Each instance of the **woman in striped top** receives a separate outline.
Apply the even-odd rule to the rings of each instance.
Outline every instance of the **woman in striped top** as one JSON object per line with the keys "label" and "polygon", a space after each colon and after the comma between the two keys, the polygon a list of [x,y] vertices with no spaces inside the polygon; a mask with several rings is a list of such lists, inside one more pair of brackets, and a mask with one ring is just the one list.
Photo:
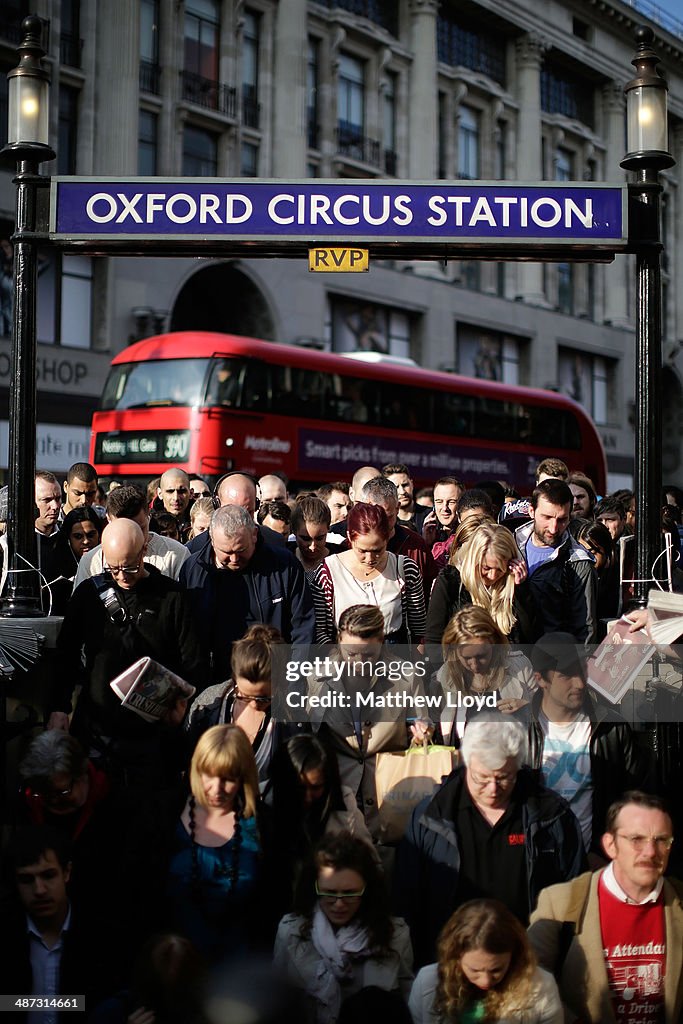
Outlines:
{"label": "woman in striped top", "polygon": [[387,644],[420,643],[424,635],[426,618],[422,581],[418,565],[408,556],[397,556],[387,550],[391,529],[385,510],[380,506],[357,502],[347,516],[347,534],[350,550],[328,556],[317,568],[311,588],[313,593],[316,619],[316,643],[330,643],[335,641],[340,616],[346,608],[361,604],[378,606],[384,618]]}

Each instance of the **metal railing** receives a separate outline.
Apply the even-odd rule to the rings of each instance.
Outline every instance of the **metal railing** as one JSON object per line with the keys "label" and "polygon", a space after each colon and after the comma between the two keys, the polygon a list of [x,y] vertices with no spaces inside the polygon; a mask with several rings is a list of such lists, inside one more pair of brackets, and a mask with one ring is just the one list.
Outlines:
{"label": "metal railing", "polygon": [[236,117],[237,98],[235,89],[188,71],[181,71],[182,85],[182,98],[206,109],[215,111],[231,118]]}
{"label": "metal railing", "polygon": [[363,136],[358,127],[347,122],[339,121],[337,131],[337,148],[340,155],[377,167],[381,167],[382,157],[382,149],[379,141]]}
{"label": "metal railing", "polygon": [[160,91],[160,81],[161,69],[158,64],[144,60],[140,60],[139,71],[139,86],[140,90],[155,95],[159,95]]}

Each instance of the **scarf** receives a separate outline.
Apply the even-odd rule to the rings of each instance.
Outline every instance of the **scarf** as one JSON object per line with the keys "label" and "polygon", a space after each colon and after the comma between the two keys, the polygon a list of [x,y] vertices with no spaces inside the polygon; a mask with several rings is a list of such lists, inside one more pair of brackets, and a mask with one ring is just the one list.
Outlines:
{"label": "scarf", "polygon": [[368,936],[366,929],[353,921],[335,931],[319,905],[314,911],[311,940],[320,960],[316,967],[315,979],[309,990],[309,994],[314,997],[318,1004],[317,1018],[320,1023],[336,1021],[340,1011],[341,1003],[340,982],[351,979],[353,975],[353,960],[366,958],[371,955]]}

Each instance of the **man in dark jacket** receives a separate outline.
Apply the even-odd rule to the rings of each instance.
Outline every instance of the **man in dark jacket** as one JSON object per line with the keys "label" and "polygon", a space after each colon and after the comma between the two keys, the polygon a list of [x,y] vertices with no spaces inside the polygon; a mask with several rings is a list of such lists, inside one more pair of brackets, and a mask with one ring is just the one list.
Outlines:
{"label": "man in dark jacket", "polygon": [[587,644],[596,640],[597,578],[592,557],[573,537],[568,529],[573,499],[571,491],[564,481],[552,478],[541,481],[533,491],[531,502],[532,521],[518,528],[515,533],[515,539],[527,566],[530,587],[546,632],[561,631],[571,633],[577,641]]}
{"label": "man in dark jacket", "polygon": [[[93,908],[102,909],[107,882],[103,877],[100,890],[90,893],[91,906],[71,902],[68,889],[71,870],[69,845],[62,837],[45,826],[31,826],[14,836],[10,852],[14,891],[2,907],[3,956],[0,960],[0,992],[29,998],[10,1015],[11,1020],[22,1023],[39,1019],[46,1024],[56,1024],[83,1017],[83,1010],[90,1011],[107,993],[121,984],[125,976],[120,970],[120,955],[125,953],[125,942],[114,951],[114,937],[105,921]],[[78,1005],[66,1012],[60,1012],[59,1004],[66,996],[78,999]],[[41,1013],[29,1010],[31,997],[40,1000]]]}
{"label": "man in dark jacket", "polygon": [[434,796],[418,804],[398,851],[396,870],[396,910],[410,925],[416,965],[434,962],[437,935],[452,913],[469,899],[499,898],[525,925],[542,887],[577,876],[586,866],[579,824],[566,802],[538,783],[532,772],[521,768],[526,752],[526,733],[519,722],[500,719],[469,723],[461,748],[465,767],[454,771]]}
{"label": "man in dark jacket", "polygon": [[[143,656],[149,656],[196,687],[206,686],[206,664],[186,596],[181,585],[143,561],[145,541],[140,527],[130,519],[116,519],[106,527],[102,537],[104,573],[81,582],[71,597],[57,642],[57,668],[52,692],[48,728],[68,729],[74,689],[81,682],[82,690],[70,729],[87,750],[95,749],[117,764],[115,769],[146,782],[164,784],[162,748],[174,746],[172,722],[150,723],[124,706],[108,684]],[[81,649],[85,651],[85,669],[81,662]]]}
{"label": "man in dark jacket", "polygon": [[209,530],[209,543],[191,555],[182,567],[180,580],[186,587],[204,649],[210,661],[210,678],[213,683],[230,678],[230,657],[232,643],[244,635],[247,628],[256,622],[273,626],[280,631],[286,643],[305,645],[313,643],[315,626],[312,597],[306,585],[303,568],[289,551],[264,543],[248,511],[238,506],[223,506],[214,513]]}
{"label": "man in dark jacket", "polygon": [[532,648],[531,659],[539,689],[532,702],[519,710],[516,714],[528,729],[530,767],[540,771],[544,784],[567,800],[581,826],[586,850],[591,852],[592,868],[603,864],[601,837],[608,807],[626,791],[647,786],[645,760],[639,751],[630,727],[616,712],[591,699],[586,684],[585,659],[572,634],[558,632],[544,635]]}

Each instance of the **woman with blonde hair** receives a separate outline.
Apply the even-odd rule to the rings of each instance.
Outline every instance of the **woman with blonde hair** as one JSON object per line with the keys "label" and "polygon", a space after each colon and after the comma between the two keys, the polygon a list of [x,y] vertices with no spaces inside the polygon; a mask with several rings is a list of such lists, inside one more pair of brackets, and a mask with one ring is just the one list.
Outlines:
{"label": "woman with blonde hair", "polygon": [[200,737],[192,758],[189,775],[190,791],[175,827],[169,864],[167,894],[174,926],[187,936],[201,952],[213,959],[244,948],[250,914],[256,897],[261,866],[261,845],[257,817],[259,800],[258,777],[253,751],[244,731],[236,725],[224,724],[211,727]]}
{"label": "woman with blonde hair", "polygon": [[502,633],[514,643],[534,643],[542,631],[528,583],[526,567],[511,533],[504,527],[491,523],[480,524],[471,539],[456,551],[452,562],[441,572],[434,585],[429,605],[425,638],[426,643],[441,643],[444,630],[451,616],[465,605],[473,604],[489,612]]}
{"label": "woman with blonde hair", "polygon": [[215,507],[213,498],[209,497],[200,497],[195,499],[190,509],[190,518],[191,528],[188,539],[191,540],[200,535],[208,530]]}
{"label": "woman with blonde hair", "polygon": [[510,1024],[563,1024],[564,1014],[556,984],[551,975],[539,968],[523,926],[504,905],[494,900],[474,900],[462,905],[445,925],[438,942],[438,962],[420,969],[412,989],[409,1004],[414,1024]]}
{"label": "woman with blonde hair", "polygon": [[[507,639],[487,611],[474,605],[467,605],[458,611],[449,622],[444,632],[442,646],[443,664],[430,681],[430,692],[442,698],[449,692],[472,697],[486,696],[494,698],[497,710],[509,715],[530,701],[536,686],[532,665],[526,656],[520,652],[511,650]],[[446,700],[440,699],[442,740],[448,744],[458,746],[464,732],[468,713],[476,710],[476,703],[469,709],[464,706],[446,707]]]}

